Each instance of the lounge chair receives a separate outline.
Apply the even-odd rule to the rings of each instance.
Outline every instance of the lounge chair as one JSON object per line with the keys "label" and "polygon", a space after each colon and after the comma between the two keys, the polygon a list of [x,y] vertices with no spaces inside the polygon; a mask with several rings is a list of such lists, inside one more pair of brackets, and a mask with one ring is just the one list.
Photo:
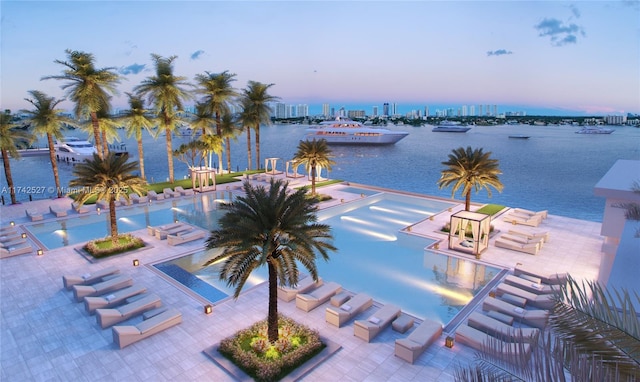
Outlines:
{"label": "lounge chair", "polygon": [[9,248],[19,246],[26,243],[28,241],[27,240],[19,236],[18,237],[12,238],[4,241],[0,241],[0,248]]}
{"label": "lounge chair", "polygon": [[182,319],[181,313],[174,309],[168,309],[154,315],[145,315],[144,320],[136,325],[124,326],[114,326],[112,330],[113,340],[121,349],[131,344],[156,334],[181,323]]}
{"label": "lounge chair", "polygon": [[182,186],[178,186],[174,188],[174,192],[178,192],[181,196],[193,195],[194,193],[193,189],[191,189],[185,190]]}
{"label": "lounge chair", "polygon": [[505,294],[509,294],[523,298],[527,300],[527,304],[542,309],[551,309],[555,305],[555,301],[552,296],[552,294],[536,294],[506,283],[502,283],[498,285],[496,291],[496,295],[501,296]]}
{"label": "lounge chair", "polygon": [[71,208],[75,211],[80,214],[88,213],[89,212],[89,208],[83,204],[82,205],[76,202],[72,202],[71,204]]}
{"label": "lounge chair", "polygon": [[164,194],[166,198],[173,198],[181,196],[179,192],[176,192],[174,191],[170,188],[164,188],[163,190],[163,194]]}
{"label": "lounge chair", "polygon": [[508,214],[502,219],[506,222],[511,223],[514,225],[519,225],[517,224],[529,226],[536,227],[542,222],[542,218],[538,217],[532,217],[526,218],[519,215],[512,214]]}
{"label": "lounge chair", "polygon": [[523,323],[530,326],[544,329],[547,323],[549,312],[546,310],[529,310],[518,307],[499,299],[491,297],[486,297],[483,303],[482,309],[486,311],[493,310],[509,315],[519,320]]}
{"label": "lounge chair", "polygon": [[132,204],[132,201],[126,197],[124,196],[120,196],[117,200],[120,206],[127,206]]}
{"label": "lounge chair", "polygon": [[67,216],[67,210],[60,208],[56,206],[49,206],[49,209],[52,214],[57,217],[62,217]]}
{"label": "lounge chair", "polygon": [[19,232],[15,231],[11,232],[12,231],[7,231],[1,235],[0,236],[0,242],[8,242],[16,240],[21,238],[21,234]]}
{"label": "lounge chair", "polygon": [[511,229],[507,232],[512,235],[522,236],[528,238],[542,238],[542,239],[545,243],[549,241],[549,232],[528,232],[517,230],[516,230]]}
{"label": "lounge chair", "polygon": [[553,286],[549,285],[538,283],[533,282],[517,276],[509,275],[504,279],[505,283],[512,285],[524,290],[537,294],[548,294],[553,293]]}
{"label": "lounge chair", "polygon": [[521,354],[523,353],[530,357],[531,349],[531,345],[528,343],[512,343],[506,342],[465,324],[461,324],[456,330],[455,335],[456,342],[470,347],[482,352],[489,343],[497,344],[502,351],[494,354],[506,356],[507,357],[514,354]]}
{"label": "lounge chair", "polygon": [[500,321],[478,312],[472,312],[468,319],[468,325],[473,328],[480,330],[490,335],[509,342],[516,342],[522,339],[530,343],[536,339],[540,332],[540,330],[536,328],[517,328],[506,324]]}
{"label": "lounge chair", "polygon": [[33,247],[28,243],[24,243],[13,247],[4,248],[0,248],[0,258],[4,258],[9,257],[26,254],[33,252]]}
{"label": "lounge chair", "polygon": [[99,326],[104,329],[153,309],[159,308],[162,304],[160,297],[154,294],[147,294],[149,295],[144,295],[127,304],[114,308],[100,309],[96,309],[96,320]]}
{"label": "lounge chair", "polygon": [[425,319],[422,323],[405,338],[395,340],[395,356],[396,356],[412,364],[427,348],[441,336],[443,329],[442,324],[428,319]]}
{"label": "lounge chair", "polygon": [[43,214],[36,209],[34,208],[27,208],[25,211],[26,216],[32,221],[38,221],[43,220]]}
{"label": "lounge chair", "polygon": [[333,307],[331,306],[326,308],[325,317],[326,322],[337,327],[340,327],[354,317],[372,306],[373,302],[372,298],[368,294],[360,293],[350,299],[339,307]]}
{"label": "lounge chair", "polygon": [[83,300],[84,297],[90,296],[94,296],[103,294],[114,291],[133,285],[133,280],[129,277],[122,275],[108,279],[92,285],[73,285],[72,287],[75,299],[79,302]]}
{"label": "lounge chair", "polygon": [[97,271],[93,273],[87,273],[78,276],[74,275],[68,275],[62,276],[63,284],[64,288],[70,290],[73,285],[88,285],[103,281],[102,279],[106,276],[110,276],[112,275],[119,274],[120,270],[114,267],[108,267]]}
{"label": "lounge chair", "polygon": [[148,197],[146,196],[141,196],[135,193],[132,193],[128,195],[133,204],[143,204],[148,202]]}
{"label": "lounge chair", "polygon": [[517,276],[525,275],[529,276],[536,277],[546,284],[554,285],[565,284],[567,281],[568,277],[567,273],[556,274],[548,275],[543,275],[536,271],[529,269],[524,266],[520,265],[516,265],[514,271],[514,275]]}
{"label": "lounge chair", "polygon": [[[97,200],[96,203],[96,207],[104,210],[109,208],[109,202],[105,200]],[[116,204],[118,204],[117,202],[116,200]]]}
{"label": "lounge chair", "polygon": [[183,232],[189,231],[193,229],[191,226],[184,223],[177,223],[178,225],[174,227],[172,227],[168,229],[157,229],[155,230],[155,234],[156,238],[160,240],[166,240],[168,235],[174,235]]}
{"label": "lounge chair", "polygon": [[297,293],[305,293],[313,289],[320,287],[323,283],[322,279],[318,277],[318,281],[314,281],[310,275],[301,279],[298,283],[296,287],[278,286],[277,294],[278,298],[286,302],[289,302],[296,298]]}
{"label": "lounge chair", "polygon": [[385,328],[390,325],[392,321],[396,319],[401,313],[401,309],[393,304],[387,304],[376,312],[366,320],[356,320],[354,323],[354,335],[368,342],[370,342]]}
{"label": "lounge chair", "polygon": [[296,307],[306,312],[308,312],[320,305],[326,302],[333,296],[341,291],[342,287],[338,284],[334,282],[329,282],[308,293],[300,293],[296,295]]}
{"label": "lounge chair", "polygon": [[206,236],[206,232],[202,230],[198,229],[190,229],[192,230],[180,232],[175,234],[168,234],[166,238],[167,238],[167,243],[172,246],[178,245],[186,243],[204,238]]}
{"label": "lounge chair", "polygon": [[155,227],[149,226],[147,226],[148,234],[151,236],[156,236],[156,231],[161,230],[169,230],[174,228],[179,227],[184,225],[184,223],[176,222],[177,223],[172,223],[160,226]]}
{"label": "lounge chair", "polygon": [[525,237],[523,236],[506,233],[507,234],[503,234],[498,238],[501,240],[505,240],[512,241],[519,244],[539,244],[539,248],[541,249],[542,248],[544,243],[544,239],[542,237],[532,238]]}
{"label": "lounge chair", "polygon": [[534,211],[519,208],[515,208],[512,210],[515,214],[519,214],[521,215],[530,217],[533,216],[538,216],[543,219],[546,219],[548,216],[548,210]]}
{"label": "lounge chair", "polygon": [[123,303],[127,303],[132,302],[130,298],[136,296],[145,292],[147,288],[139,286],[132,286],[101,296],[89,296],[84,298],[85,309],[90,315],[94,314],[96,309],[112,308]]}
{"label": "lounge chair", "polygon": [[8,232],[17,232],[16,229],[16,227],[14,226],[8,225],[10,226],[6,226],[0,227],[0,234],[4,234]]}
{"label": "lounge chair", "polygon": [[495,240],[494,244],[496,247],[508,249],[521,252],[526,253],[533,255],[537,255],[540,249],[540,243],[521,244],[510,240],[502,239],[500,237]]}
{"label": "lounge chair", "polygon": [[147,196],[149,199],[150,200],[156,200],[156,201],[165,199],[165,195],[162,193],[159,194],[152,190],[150,190],[149,192],[148,190]]}

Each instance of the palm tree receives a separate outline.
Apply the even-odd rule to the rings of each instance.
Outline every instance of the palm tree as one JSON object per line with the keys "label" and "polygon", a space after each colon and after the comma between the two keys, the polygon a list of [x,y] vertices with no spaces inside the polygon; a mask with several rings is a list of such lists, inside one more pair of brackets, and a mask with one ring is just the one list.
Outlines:
{"label": "palm tree", "polygon": [[156,54],[152,54],[151,56],[156,68],[156,75],[148,77],[139,85],[134,89],[140,97],[148,97],[149,102],[154,105],[155,110],[157,114],[159,128],[166,132],[166,149],[168,161],[169,181],[174,183],[174,171],[172,151],[172,139],[171,135],[181,121],[176,112],[183,111],[183,101],[189,99],[190,95],[183,87],[192,85],[186,82],[186,77],[178,76],[174,75],[173,61],[178,57],[173,55],[167,59]]}
{"label": "palm tree", "polygon": [[316,185],[317,168],[320,167],[327,168],[327,170],[331,170],[331,166],[336,163],[332,159],[332,152],[324,139],[319,140],[313,139],[312,141],[306,140],[299,143],[296,153],[294,157],[294,161],[305,165],[306,172],[311,174],[311,195],[316,195]]}
{"label": "palm tree", "polygon": [[231,157],[231,138],[235,141],[237,136],[240,132],[239,128],[236,121],[235,117],[229,112],[222,115],[220,123],[221,136],[225,141],[226,150],[227,169],[230,174],[232,172]]}
{"label": "palm tree", "polygon": [[41,79],[55,79],[67,81],[62,87],[66,91],[70,100],[75,103],[74,113],[77,119],[87,117],[91,119],[96,147],[101,158],[104,154],[100,134],[100,126],[97,113],[101,111],[108,113],[110,109],[110,94],[116,94],[115,86],[120,82],[121,78],[112,67],[97,69],[94,64],[95,59],[92,54],[80,51],[74,51],[67,49],[65,51],[68,57],[68,61],[57,60],[53,61],[66,67],[61,75],[46,76]]}
{"label": "palm tree", "polygon": [[[212,152],[216,154],[219,160],[218,173],[221,173],[222,165],[223,140],[220,136],[216,135],[206,135],[201,137],[201,140],[204,144],[209,155],[210,156]],[[209,162],[211,162],[210,158],[209,157]]]}
{"label": "palm tree", "polygon": [[146,179],[144,169],[144,155],[142,137],[142,133],[144,129],[149,131],[153,128],[154,124],[148,115],[148,111],[144,107],[144,102],[142,98],[127,92],[129,106],[129,110],[125,111],[121,118],[127,131],[127,137],[135,136],[137,142],[139,158],[140,176],[144,181]]}
{"label": "palm tree", "polygon": [[329,226],[317,223],[317,201],[306,197],[304,189],[299,189],[289,195],[287,191],[287,183],[281,180],[272,179],[268,190],[262,186],[253,187],[248,181],[244,183],[245,196],[238,196],[233,203],[221,205],[226,212],[219,222],[219,229],[212,231],[206,243],[208,248],[221,248],[222,252],[207,262],[208,265],[223,261],[220,271],[220,280],[226,280],[229,286],[235,287],[234,298],[238,298],[246,281],[254,269],[267,264],[269,279],[268,283],[269,295],[267,324],[269,341],[273,343],[278,339],[278,321],[277,288],[278,284],[296,286],[299,279],[298,263],[307,269],[314,280],[318,280],[318,274],[316,265],[317,253],[327,262],[329,251],[335,251]]}
{"label": "palm tree", "polygon": [[251,135],[251,131],[252,127],[256,122],[257,118],[255,118],[248,104],[248,100],[244,99],[241,100],[242,110],[239,115],[239,121],[242,126],[246,129],[247,143],[247,168],[252,170],[252,158]]}
{"label": "palm tree", "polygon": [[238,92],[232,87],[231,83],[235,81],[236,74],[225,71],[220,73],[215,73],[205,72],[205,74],[197,74],[195,78],[199,86],[196,92],[204,95],[204,99],[202,100],[202,104],[206,105],[207,110],[215,116],[216,124],[216,134],[221,136],[221,116],[230,112],[230,107],[234,98],[238,96]]}
{"label": "palm tree", "polygon": [[110,232],[113,245],[117,244],[118,238],[118,232],[115,201],[122,197],[129,201],[129,193],[134,192],[140,195],[145,191],[146,181],[133,174],[137,169],[137,163],[128,161],[128,155],[118,156],[113,153],[109,153],[102,159],[95,153],[92,159],[76,165],[73,170],[74,178],[69,183],[71,187],[79,187],[80,191],[76,201],[81,205],[94,195],[100,200],[106,200],[109,204]]}
{"label": "palm tree", "polygon": [[249,81],[247,87],[243,91],[241,103],[247,118],[243,118],[245,126],[249,126],[255,130],[256,168],[260,170],[260,124],[271,124],[271,109],[268,104],[279,99],[279,97],[268,94],[268,89],[275,84],[265,84],[254,81]]}
{"label": "palm tree", "polygon": [[[101,110],[96,112],[97,120],[100,126],[100,134],[101,138],[100,140],[102,147],[103,158],[109,151],[109,144],[120,139],[117,129],[121,127],[119,123],[114,119],[105,111]],[[83,130],[88,130],[89,132],[92,128],[92,124],[83,128]]]}
{"label": "palm tree", "polygon": [[[197,103],[195,107],[196,112],[192,117],[190,124],[193,128],[194,133],[199,128],[202,132],[202,139],[213,136],[215,133],[214,129],[215,123],[215,119],[213,115],[209,110],[206,104],[201,103]],[[205,166],[210,167],[210,161],[208,157],[209,156],[205,156]],[[221,159],[221,155],[220,153],[219,159]]]}
{"label": "palm tree", "polygon": [[63,99],[57,100],[53,97],[49,97],[45,93],[35,90],[31,90],[29,93],[34,99],[24,98],[36,108],[32,110],[21,110],[20,112],[28,115],[31,124],[34,128],[34,134],[46,136],[49,148],[50,160],[52,166],[57,193],[57,197],[62,197],[62,190],[60,186],[59,175],[54,146],[54,138],[59,139],[63,138],[62,130],[65,125],[78,126],[75,122],[69,118],[65,117],[62,109],[56,109],[57,105],[63,101]]}
{"label": "palm tree", "polygon": [[458,190],[462,188],[462,193],[465,197],[465,210],[469,212],[470,208],[471,192],[473,188],[478,192],[482,188],[487,190],[489,197],[491,197],[491,186],[500,192],[504,187],[497,176],[501,174],[498,164],[498,160],[490,158],[491,152],[484,153],[482,148],[473,150],[470,146],[465,149],[461,147],[453,150],[448,156],[448,161],[442,163],[447,169],[442,170],[440,179],[438,181],[439,188],[441,188],[453,185],[452,192],[452,198]]}
{"label": "palm tree", "polygon": [[17,124],[12,123],[12,115],[9,113],[2,113],[0,116],[0,150],[3,160],[3,165],[11,200],[11,204],[17,204],[16,198],[15,189],[12,177],[9,156],[13,158],[20,158],[20,154],[17,148],[22,148],[28,146],[28,144],[34,140],[34,135],[27,131],[18,128]]}

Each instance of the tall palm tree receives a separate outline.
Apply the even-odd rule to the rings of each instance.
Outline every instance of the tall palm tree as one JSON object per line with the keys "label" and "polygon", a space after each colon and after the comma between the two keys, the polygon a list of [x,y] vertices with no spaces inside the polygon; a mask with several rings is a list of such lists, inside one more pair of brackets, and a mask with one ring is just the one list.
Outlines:
{"label": "tall palm tree", "polygon": [[245,119],[255,131],[256,168],[260,170],[260,124],[271,124],[271,109],[268,103],[276,101],[279,97],[268,94],[268,90],[275,84],[265,84],[254,81],[249,81],[246,88],[243,91],[241,104],[243,108],[247,113],[248,119]]}
{"label": "tall palm tree", "polygon": [[[214,127],[216,122],[214,116],[209,109],[206,104],[200,102],[195,105],[195,113],[192,117],[190,123],[192,128],[195,133],[199,128],[202,132],[201,140],[203,140],[214,135],[216,133]],[[211,165],[209,158],[205,155],[205,166],[208,167]],[[219,158],[221,160],[221,153]]]}
{"label": "tall palm tree", "polygon": [[202,100],[202,104],[206,105],[207,110],[215,116],[216,122],[216,134],[221,136],[221,128],[220,124],[222,115],[230,112],[230,108],[233,99],[239,95],[237,91],[232,87],[232,82],[236,81],[236,75],[227,71],[216,73],[205,72],[205,74],[197,74],[195,78],[199,87],[196,90],[197,93],[204,95],[204,99]]}
{"label": "tall palm tree", "polygon": [[138,95],[142,97],[148,97],[149,102],[153,105],[157,114],[159,128],[166,132],[166,149],[168,161],[169,181],[174,183],[174,174],[172,140],[171,134],[177,127],[181,120],[177,113],[183,110],[183,102],[191,97],[185,87],[190,85],[185,77],[175,75],[173,62],[178,56],[173,56],[166,58],[153,53],[151,56],[156,68],[156,75],[148,77],[139,85],[134,89]]}
{"label": "tall palm tree", "polygon": [[13,158],[20,158],[19,148],[27,147],[34,139],[34,135],[27,131],[18,128],[17,124],[12,123],[12,115],[9,113],[2,113],[0,116],[0,150],[3,160],[3,165],[11,200],[11,204],[15,204],[17,203],[14,185],[11,170],[9,156]]}
{"label": "tall palm tree", "polygon": [[228,172],[231,173],[232,171],[231,158],[231,139],[237,140],[236,138],[240,132],[236,119],[233,114],[229,112],[222,115],[220,123],[221,137],[225,140],[227,167]]}
{"label": "tall palm tree", "polygon": [[100,126],[97,113],[101,111],[108,113],[110,109],[110,94],[116,94],[116,86],[121,80],[120,75],[115,72],[113,67],[101,68],[95,68],[95,57],[89,53],[67,49],[65,51],[68,57],[68,61],[54,60],[55,63],[63,65],[64,69],[61,75],[46,76],[41,79],[55,79],[67,81],[62,87],[66,91],[66,95],[75,105],[74,113],[77,119],[89,117],[92,123],[95,142],[99,157],[104,155],[100,131]]}
{"label": "tall palm tree", "polygon": [[300,141],[295,155],[293,159],[296,163],[300,163],[305,165],[306,172],[311,173],[311,195],[316,195],[316,186],[317,168],[320,167],[327,168],[327,170],[331,170],[331,166],[336,163],[331,158],[333,157],[332,152],[324,139],[318,140],[315,139],[311,140]]}
{"label": "tall palm tree", "polygon": [[247,139],[247,168],[252,170],[252,155],[251,138],[251,134],[252,126],[256,124],[257,119],[248,104],[248,100],[244,99],[241,99],[241,105],[242,109],[239,115],[238,121],[245,130]]}
{"label": "tall palm tree", "polygon": [[79,187],[81,191],[78,195],[77,202],[81,205],[94,195],[100,200],[106,200],[109,204],[110,232],[112,241],[115,245],[118,240],[118,232],[115,201],[122,197],[129,201],[129,193],[134,192],[140,195],[145,191],[146,182],[133,173],[137,170],[137,163],[128,161],[128,155],[118,156],[113,153],[108,153],[103,159],[95,153],[92,159],[76,165],[73,170],[73,174],[76,178],[72,179],[69,183],[71,187]]}
{"label": "tall palm tree", "polygon": [[142,137],[143,130],[151,131],[154,125],[153,121],[148,116],[149,111],[144,108],[144,101],[142,98],[130,93],[125,93],[128,97],[129,109],[125,111],[121,119],[124,123],[125,128],[127,132],[127,137],[135,136],[138,148],[140,176],[143,180],[146,180],[144,168],[144,155]]}
{"label": "tall palm tree", "polygon": [[206,243],[208,248],[221,248],[222,252],[207,262],[208,265],[223,261],[219,274],[221,280],[226,280],[229,286],[235,287],[234,298],[238,298],[247,279],[256,268],[267,265],[269,278],[268,283],[269,292],[268,313],[268,338],[273,344],[278,338],[277,284],[295,286],[298,282],[298,264],[303,264],[314,280],[318,280],[318,272],[316,264],[317,253],[327,262],[329,251],[335,251],[329,226],[317,223],[317,201],[306,197],[304,189],[299,189],[291,194],[287,194],[287,183],[281,180],[272,179],[268,190],[263,186],[254,187],[248,182],[244,183],[245,196],[239,196],[232,203],[221,205],[226,212],[219,221],[219,229],[212,231]]}
{"label": "tall palm tree", "polygon": [[62,130],[65,125],[73,126],[77,126],[76,122],[63,115],[63,110],[56,108],[59,103],[63,101],[63,99],[56,100],[54,97],[50,97],[40,91],[32,90],[28,92],[33,97],[24,99],[35,107],[33,110],[21,110],[20,112],[28,115],[29,120],[34,129],[36,135],[46,136],[49,148],[50,160],[52,167],[57,194],[59,198],[63,195],[60,185],[58,168],[55,153],[54,138],[59,139],[63,138]]}
{"label": "tall palm tree", "polygon": [[[121,126],[114,118],[105,111],[99,110],[96,114],[97,118],[100,128],[100,142],[102,146],[101,150],[104,158],[109,151],[109,144],[115,141],[119,141],[120,137],[119,138],[118,130]],[[83,127],[83,129],[88,131],[92,129],[92,124]]]}
{"label": "tall palm tree", "polygon": [[[215,153],[218,157],[219,163],[218,169],[218,173],[221,173],[222,167],[222,158],[223,144],[223,140],[220,136],[216,135],[205,135],[201,137],[201,141],[203,142],[210,157],[211,153]],[[211,166],[211,158],[209,158],[209,162]]]}
{"label": "tall palm tree", "polygon": [[471,192],[473,188],[477,192],[483,188],[487,190],[489,197],[491,197],[491,186],[501,192],[504,186],[499,179],[498,175],[502,173],[499,168],[498,164],[498,160],[490,158],[491,152],[483,152],[482,148],[473,150],[470,146],[465,149],[461,147],[453,150],[448,156],[448,161],[442,163],[446,168],[441,172],[441,176],[437,183],[442,188],[453,185],[452,192],[452,198],[458,190],[462,188],[462,193],[465,197],[465,210],[470,211]]}

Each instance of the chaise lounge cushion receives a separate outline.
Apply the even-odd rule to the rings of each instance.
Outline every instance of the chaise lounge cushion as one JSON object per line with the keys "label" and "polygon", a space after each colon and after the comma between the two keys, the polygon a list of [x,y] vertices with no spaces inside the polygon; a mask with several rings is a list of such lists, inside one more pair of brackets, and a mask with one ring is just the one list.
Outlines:
{"label": "chaise lounge cushion", "polygon": [[536,328],[517,328],[509,325],[483,314],[478,312],[472,312],[468,319],[468,324],[469,326],[482,331],[490,335],[509,342],[515,342],[521,339],[528,342],[532,342],[536,339],[540,332],[540,330]]}
{"label": "chaise lounge cushion", "polygon": [[122,275],[91,285],[73,285],[72,287],[75,299],[79,302],[83,300],[84,297],[98,295],[124,288],[133,285],[133,280],[129,277]]}
{"label": "chaise lounge cushion", "polygon": [[549,312],[545,310],[529,310],[517,307],[499,299],[491,297],[486,297],[483,303],[482,309],[485,311],[494,310],[511,316],[519,320],[523,323],[530,326],[544,329],[547,323]]}
{"label": "chaise lounge cushion", "polygon": [[131,297],[136,296],[145,292],[147,288],[139,286],[132,286],[117,291],[100,296],[89,296],[84,298],[85,309],[90,314],[94,314],[96,309],[103,308],[111,308],[126,302],[131,302]]}
{"label": "chaise lounge cushion", "polygon": [[71,289],[73,285],[89,285],[101,281],[106,276],[112,275],[120,273],[120,270],[115,267],[111,266],[91,273],[86,273],[82,275],[65,275],[62,277],[63,281],[63,286],[67,289]]}
{"label": "chaise lounge cushion", "polygon": [[296,287],[278,286],[277,293],[278,298],[286,302],[293,301],[298,293],[305,293],[313,289],[320,287],[323,283],[322,279],[318,277],[318,281],[314,281],[311,276],[307,276],[301,279],[300,279]]}
{"label": "chaise lounge cushion", "polygon": [[356,320],[354,324],[354,335],[368,342],[372,340],[385,328],[390,325],[392,321],[396,319],[400,315],[401,311],[398,306],[391,304],[387,304],[380,309],[367,319],[365,320]]}
{"label": "chaise lounge cushion", "polygon": [[372,306],[373,302],[372,298],[368,294],[361,293],[348,300],[348,302],[340,307],[335,307],[331,306],[326,308],[325,317],[326,322],[336,327],[340,327],[354,317]]}
{"label": "chaise lounge cushion", "polygon": [[296,307],[303,310],[303,311],[308,312],[312,310],[318,306],[328,301],[332,296],[341,291],[342,287],[338,284],[334,282],[329,282],[310,292],[305,294],[296,294]]}
{"label": "chaise lounge cushion", "polygon": [[436,340],[441,336],[443,328],[441,323],[425,319],[418,327],[405,338],[395,340],[395,355],[404,360],[410,363],[414,363],[417,358]]}
{"label": "chaise lounge cushion", "polygon": [[168,309],[160,313],[144,320],[140,323],[136,325],[124,326],[114,326],[112,330],[113,340],[121,349],[129,345],[163,331],[173,326],[180,324],[182,320],[182,316],[180,312],[174,309]]}
{"label": "chaise lounge cushion", "polygon": [[492,343],[496,344],[501,350],[498,354],[502,355],[506,359],[513,354],[523,353],[529,356],[531,352],[531,345],[528,343],[511,343],[503,341],[499,339],[465,324],[461,324],[456,330],[456,342],[470,347],[479,351],[483,351],[485,347]]}
{"label": "chaise lounge cushion", "polygon": [[150,294],[148,295],[144,295],[131,302],[116,308],[98,309],[96,311],[96,318],[97,322],[103,329],[141,314],[146,311],[158,308],[162,305],[160,298],[154,294]]}

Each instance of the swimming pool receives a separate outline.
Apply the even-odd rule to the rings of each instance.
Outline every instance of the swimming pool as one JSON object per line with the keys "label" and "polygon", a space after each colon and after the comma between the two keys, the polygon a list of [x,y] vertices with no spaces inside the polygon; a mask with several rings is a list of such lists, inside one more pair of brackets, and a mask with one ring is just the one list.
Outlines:
{"label": "swimming pool", "polygon": [[[424,219],[451,206],[450,203],[390,193],[376,193],[376,195],[322,210],[318,214],[319,220],[331,226],[337,252],[330,254],[330,262],[318,261],[319,275],[325,280],[338,282],[348,291],[369,293],[378,302],[398,304],[404,311],[419,317],[428,317],[447,323],[490,281],[499,273],[499,269],[490,267],[467,260],[447,256],[425,249],[433,240],[401,232],[400,229]],[[193,284],[205,282],[215,289],[205,291],[199,295],[214,303],[234,293],[218,277],[218,268],[214,266],[205,268],[201,266],[219,250],[199,252],[154,265],[158,269],[177,279],[183,278],[185,282]],[[254,271],[244,290],[267,280],[267,271],[264,267]]]}

